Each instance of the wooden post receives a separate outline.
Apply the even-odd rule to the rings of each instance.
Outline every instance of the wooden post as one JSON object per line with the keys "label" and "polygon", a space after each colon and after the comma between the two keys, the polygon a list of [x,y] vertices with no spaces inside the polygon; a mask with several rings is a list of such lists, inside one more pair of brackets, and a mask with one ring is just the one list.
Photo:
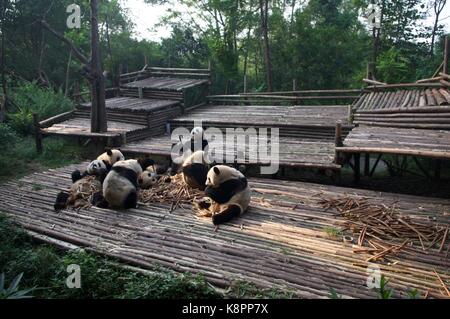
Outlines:
{"label": "wooden post", "polygon": [[43,152],[42,137],[42,136],[40,128],[38,114],[34,113],[33,114],[33,118],[35,135],[36,149],[38,154],[40,154]]}
{"label": "wooden post", "polygon": [[343,146],[342,137],[342,125],[341,121],[337,121],[336,123],[335,132],[335,159],[334,161],[336,164],[340,164],[339,151],[338,153],[337,147],[339,147]]}
{"label": "wooden post", "polygon": [[148,57],[146,53],[144,56],[144,66],[148,66],[147,67],[149,66],[148,62],[149,64],[148,59]]}
{"label": "wooden post", "polygon": [[365,176],[369,176],[370,174],[370,154],[368,153],[365,154],[364,170],[364,174]]}
{"label": "wooden post", "polygon": [[243,92],[246,93],[247,93],[247,75],[244,75],[244,85]]}
{"label": "wooden post", "polygon": [[436,159],[434,164],[435,172],[435,180],[439,180],[441,176],[441,173],[442,161],[438,159]]}
{"label": "wooden post", "polygon": [[343,146],[342,135],[342,125],[341,121],[337,121],[336,123],[335,132],[335,145],[336,147],[340,147]]}
{"label": "wooden post", "polygon": [[297,89],[297,83],[296,79],[293,79],[293,91],[296,91]]}
{"label": "wooden post", "polygon": [[101,65],[101,61],[99,40],[98,17],[98,0],[90,0],[91,14],[91,75],[92,79],[91,86],[92,103],[91,110],[91,133],[98,133],[107,132],[106,106],[105,103],[105,81]]}
{"label": "wooden post", "polygon": [[360,155],[359,153],[355,153],[354,156],[354,181],[355,183],[359,183],[360,181]]}
{"label": "wooden post", "polygon": [[443,73],[448,74],[449,74],[449,62],[450,46],[450,42],[448,36],[445,37],[444,55]]}

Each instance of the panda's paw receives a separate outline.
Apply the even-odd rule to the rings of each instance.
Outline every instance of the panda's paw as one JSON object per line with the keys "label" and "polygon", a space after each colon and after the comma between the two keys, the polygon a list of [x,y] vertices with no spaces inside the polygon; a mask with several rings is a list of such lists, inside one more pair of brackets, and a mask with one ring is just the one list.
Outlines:
{"label": "panda's paw", "polygon": [[227,209],[219,213],[212,216],[212,221],[215,226],[217,226],[230,221],[241,214],[241,210],[238,206],[232,205],[230,205]]}
{"label": "panda's paw", "polygon": [[105,209],[109,207],[109,205],[107,201],[105,199],[102,194],[102,192],[98,192],[93,194],[91,200],[91,204],[96,207]]}
{"label": "panda's paw", "polygon": [[76,170],[72,172],[71,177],[73,183],[74,183],[83,178],[83,176],[79,170]]}
{"label": "panda's paw", "polygon": [[58,212],[66,208],[67,208],[67,202],[70,196],[69,194],[64,192],[60,192],[57,196],[54,206],[54,209],[57,213]]}
{"label": "panda's paw", "polygon": [[203,210],[207,210],[211,207],[212,203],[211,199],[207,197],[204,197],[200,199],[197,199],[194,203],[197,208]]}

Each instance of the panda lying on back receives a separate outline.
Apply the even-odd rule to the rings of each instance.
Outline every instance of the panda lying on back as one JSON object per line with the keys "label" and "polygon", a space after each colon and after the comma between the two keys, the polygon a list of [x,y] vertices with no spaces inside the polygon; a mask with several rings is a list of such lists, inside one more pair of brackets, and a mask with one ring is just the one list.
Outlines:
{"label": "panda lying on back", "polygon": [[78,170],[76,170],[71,174],[72,184],[68,192],[60,192],[57,196],[54,206],[55,212],[66,208],[70,205],[75,207],[80,206],[76,203],[80,200],[80,205],[82,204],[84,194],[89,194],[92,188],[95,189],[101,189],[102,184],[108,173],[111,167],[106,161],[94,160],[88,166],[86,170],[83,174]]}
{"label": "panda lying on back", "polygon": [[[246,178],[242,173],[235,169],[224,165],[218,165],[210,169],[207,176],[205,195],[214,201],[219,207],[218,213],[212,215],[212,220],[214,225],[219,225],[225,223],[242,214],[246,211],[250,203],[251,197],[251,191]],[[212,204],[206,200],[205,200],[198,204],[201,208],[211,210],[215,205]],[[214,208],[214,212],[216,212],[215,206]]]}

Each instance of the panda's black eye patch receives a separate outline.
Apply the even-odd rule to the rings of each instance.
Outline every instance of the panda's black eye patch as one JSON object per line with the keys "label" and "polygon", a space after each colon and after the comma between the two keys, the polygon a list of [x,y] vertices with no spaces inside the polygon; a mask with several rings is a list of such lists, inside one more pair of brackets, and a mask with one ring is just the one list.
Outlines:
{"label": "panda's black eye patch", "polygon": [[117,161],[120,161],[120,157],[117,157]]}
{"label": "panda's black eye patch", "polygon": [[148,176],[151,177],[153,175],[150,173],[148,173]]}

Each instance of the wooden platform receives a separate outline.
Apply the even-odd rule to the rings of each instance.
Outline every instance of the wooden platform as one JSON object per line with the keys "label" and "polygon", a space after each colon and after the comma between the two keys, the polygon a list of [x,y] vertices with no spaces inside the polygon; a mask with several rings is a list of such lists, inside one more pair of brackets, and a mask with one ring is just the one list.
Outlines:
{"label": "wooden platform", "polygon": [[136,139],[142,138],[150,135],[146,126],[142,125],[127,123],[112,121],[108,121],[108,132],[104,133],[90,133],[90,119],[81,117],[76,117],[59,123],[53,124],[52,126],[40,129],[43,135],[52,135],[67,136],[87,138],[111,138],[126,139],[126,141],[132,141]]}
{"label": "wooden platform", "polygon": [[338,152],[349,153],[371,153],[388,154],[407,155],[440,159],[450,159],[450,131],[427,130],[419,129],[407,129],[383,127],[377,127],[361,126],[352,130],[344,141],[344,146],[336,149]]}
{"label": "wooden platform", "polygon": [[207,105],[195,109],[187,114],[170,121],[172,128],[180,126],[190,128],[199,123],[203,124],[204,128],[213,127],[224,129],[225,128],[272,127],[280,129],[280,136],[319,139],[327,139],[331,141],[334,137],[336,122],[341,121],[343,125],[344,136],[353,126],[348,123],[348,106],[274,106],[240,105],[236,106],[222,105]]}
{"label": "wooden platform", "polygon": [[[317,203],[317,196],[349,196],[353,198],[366,198],[373,204],[395,205],[404,217],[409,216],[419,221],[426,221],[431,218],[444,225],[449,225],[450,201],[446,200],[399,195],[294,182],[251,179],[250,184],[253,189],[251,207],[246,215],[227,225],[222,226],[215,232],[210,220],[195,217],[189,207],[180,208],[170,213],[170,204],[154,204],[123,212],[93,208],[87,210],[54,212],[52,207],[57,193],[70,185],[70,172],[83,164],[36,174],[0,186],[0,210],[6,214],[40,240],[64,247],[81,247],[105,255],[115,257],[124,262],[148,269],[160,266],[180,272],[202,273],[208,281],[217,286],[226,287],[235,281],[251,282],[262,288],[276,288],[293,292],[296,296],[304,298],[328,298],[332,289],[345,298],[378,298],[377,292],[367,289],[368,269],[367,254],[356,254],[352,252],[352,244],[343,242],[341,237],[333,238],[325,232],[326,227],[340,227],[344,217],[337,216],[335,210],[327,210]],[[434,270],[448,287],[450,262],[444,251],[440,253],[434,248],[424,251],[416,247],[406,247],[385,262],[377,262],[383,275],[389,279],[389,287],[395,290],[394,297],[405,297],[406,291],[417,288],[421,297],[444,297],[445,291]]]}
{"label": "wooden platform", "polygon": [[[179,105],[178,101],[169,100],[165,99],[143,99],[128,97],[115,97],[117,98],[107,99],[106,102],[106,106],[107,112],[118,112],[131,113],[139,112],[149,113],[177,105]],[[82,110],[91,110],[91,103],[83,103],[77,107]]]}
{"label": "wooden platform", "polygon": [[[314,140],[300,139],[284,137],[280,137],[279,142],[279,154],[280,166],[285,166],[294,167],[339,170],[341,166],[334,163],[335,149],[333,142]],[[172,143],[170,135],[162,135],[164,136],[153,137],[127,144],[120,148],[123,152],[138,155],[146,154],[151,155],[156,155],[170,157]],[[245,156],[240,156],[246,161],[239,161],[238,164],[250,164],[249,159],[249,151],[250,145],[246,144]],[[250,163],[256,165],[264,165],[269,163],[263,159],[258,158],[258,163]],[[236,147],[231,154],[224,155],[232,158],[236,158],[238,149]]]}
{"label": "wooden platform", "polygon": [[204,84],[209,83],[209,81],[205,79],[193,79],[185,78],[163,77],[150,77],[148,78],[131,82],[123,85],[124,87],[133,88],[139,88],[157,90],[180,91],[185,89]]}
{"label": "wooden platform", "polygon": [[354,123],[364,125],[387,127],[426,129],[445,129],[450,130],[450,89],[442,87],[432,87],[420,89],[385,89],[381,88],[373,91],[364,93],[360,99],[353,105],[354,115]]}

